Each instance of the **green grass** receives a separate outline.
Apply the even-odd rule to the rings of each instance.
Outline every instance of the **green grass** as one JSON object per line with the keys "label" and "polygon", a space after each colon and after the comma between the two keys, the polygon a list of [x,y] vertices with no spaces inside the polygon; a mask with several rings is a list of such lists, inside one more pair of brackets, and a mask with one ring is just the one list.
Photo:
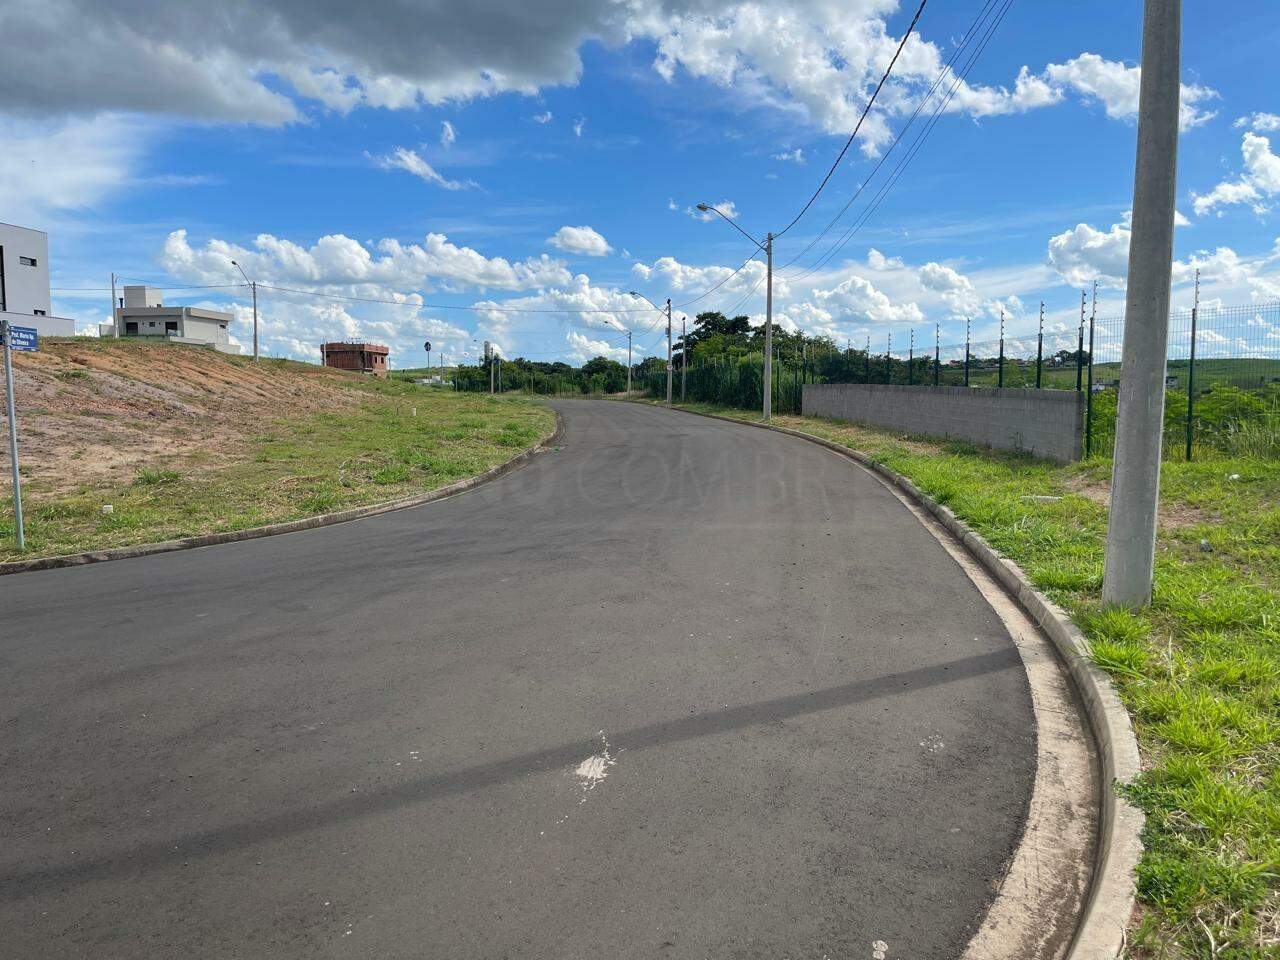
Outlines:
{"label": "green grass", "polygon": [[[20,554],[15,547],[11,501],[0,507],[0,560],[53,555],[239,529],[409,496],[478,474],[508,459],[553,432],[555,419],[550,408],[522,399],[431,390],[400,382],[353,379],[348,387],[363,394],[357,404],[295,420],[261,423],[240,457],[230,464],[208,465],[195,458],[181,464],[155,463],[140,468],[131,482],[121,484],[85,483],[69,494],[56,495],[35,480],[24,483],[27,550]],[[113,506],[109,514],[102,513],[104,503]]]}
{"label": "green grass", "polygon": [[[1137,875],[1141,914],[1130,931],[1130,956],[1146,958],[1280,958],[1280,462],[1249,458],[1163,464],[1162,510],[1153,605],[1140,613],[1103,608],[1099,601],[1107,514],[1100,498],[1110,477],[1109,459],[1060,466],[1035,459],[813,418],[778,416],[773,422],[855,447],[912,479],[924,492],[945,503],[1000,551],[1018,562],[1037,586],[1067,609],[1089,639],[1094,660],[1111,675],[1134,720],[1146,772],[1120,789],[1146,813],[1145,850]],[[758,414],[691,404],[691,408],[754,421]],[[1032,494],[1061,497],[1048,503],[1031,499]]]}

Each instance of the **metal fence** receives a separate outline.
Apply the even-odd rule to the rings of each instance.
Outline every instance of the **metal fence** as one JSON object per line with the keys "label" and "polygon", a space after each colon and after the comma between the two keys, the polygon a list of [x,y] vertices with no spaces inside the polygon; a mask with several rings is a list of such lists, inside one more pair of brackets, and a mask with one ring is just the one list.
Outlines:
{"label": "metal fence", "polygon": [[[1123,316],[1087,318],[1073,329],[1045,329],[1042,324],[1031,334],[1007,334],[996,339],[942,344],[936,335],[921,343],[914,331],[887,334],[882,349],[868,341],[860,348],[814,350],[811,344],[801,354],[774,356],[773,409],[782,414],[801,412],[801,391],[804,383],[881,383],[1070,390],[1087,392],[1084,430],[1086,455],[1108,455],[1113,448],[1116,406],[1122,375]],[[1172,459],[1223,454],[1280,459],[1280,301],[1242,306],[1210,304],[1171,313],[1167,361],[1164,455]],[[689,400],[749,408],[762,406],[762,357],[755,355],[689,366],[685,388]],[[653,395],[665,396],[665,373],[645,384]],[[678,366],[674,393],[681,396]]]}

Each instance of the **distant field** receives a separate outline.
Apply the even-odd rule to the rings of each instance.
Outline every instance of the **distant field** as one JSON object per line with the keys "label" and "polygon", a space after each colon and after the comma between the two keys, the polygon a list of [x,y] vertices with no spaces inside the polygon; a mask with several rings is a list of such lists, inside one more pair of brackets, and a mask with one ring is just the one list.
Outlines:
{"label": "distant field", "polygon": [[[403,497],[480,473],[532,445],[555,428],[551,410],[521,399],[455,393],[284,360],[253,360],[180,345],[89,339],[45,340],[39,353],[14,355],[28,549],[23,556],[54,555],[247,527]],[[0,506],[0,560],[16,559],[11,492],[5,481]]]}

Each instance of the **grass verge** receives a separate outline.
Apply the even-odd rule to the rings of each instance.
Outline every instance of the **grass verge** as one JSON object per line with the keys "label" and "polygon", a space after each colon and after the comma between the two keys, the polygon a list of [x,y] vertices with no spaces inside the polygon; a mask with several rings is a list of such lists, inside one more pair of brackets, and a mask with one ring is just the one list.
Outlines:
{"label": "grass verge", "polygon": [[[1139,614],[1101,607],[1100,595],[1111,462],[1103,459],[1067,465],[809,417],[775,416],[773,422],[861,450],[912,480],[921,490],[946,505],[1003,554],[1016,561],[1040,589],[1068,610],[1090,641],[1093,659],[1112,676],[1134,720],[1145,771],[1135,782],[1117,786],[1147,814],[1144,854],[1137,873],[1140,910],[1130,930],[1130,956],[1137,958],[1231,958],[1237,960],[1280,957],[1280,462],[1245,459],[1163,464],[1154,603]],[[692,403],[687,408],[754,421],[759,414]]]}
{"label": "grass verge", "polygon": [[36,477],[23,482],[27,550],[19,554],[14,543],[12,502],[0,505],[0,561],[79,552],[259,526],[422,493],[480,473],[507,460],[554,432],[555,415],[549,408],[522,399],[432,390],[401,382],[353,378],[347,388],[359,392],[356,403],[257,424],[233,457],[204,458],[198,453],[158,458],[140,467],[128,481],[91,479],[68,492]]}

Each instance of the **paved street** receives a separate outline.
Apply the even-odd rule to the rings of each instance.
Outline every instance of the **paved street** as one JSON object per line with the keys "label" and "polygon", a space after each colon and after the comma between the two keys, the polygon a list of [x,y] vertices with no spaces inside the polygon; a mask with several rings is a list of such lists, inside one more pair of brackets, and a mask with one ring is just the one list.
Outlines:
{"label": "paved street", "polygon": [[488,486],[432,505],[298,534],[145,558],[0,578],[0,835],[0,954],[24,958],[769,958],[862,960],[883,940],[890,958],[954,958],[964,947],[1018,838],[1034,775],[1035,737],[1027,682],[1011,638],[961,569],[897,499],[862,469],[799,439],[654,408],[600,401],[565,401],[562,444]]}

